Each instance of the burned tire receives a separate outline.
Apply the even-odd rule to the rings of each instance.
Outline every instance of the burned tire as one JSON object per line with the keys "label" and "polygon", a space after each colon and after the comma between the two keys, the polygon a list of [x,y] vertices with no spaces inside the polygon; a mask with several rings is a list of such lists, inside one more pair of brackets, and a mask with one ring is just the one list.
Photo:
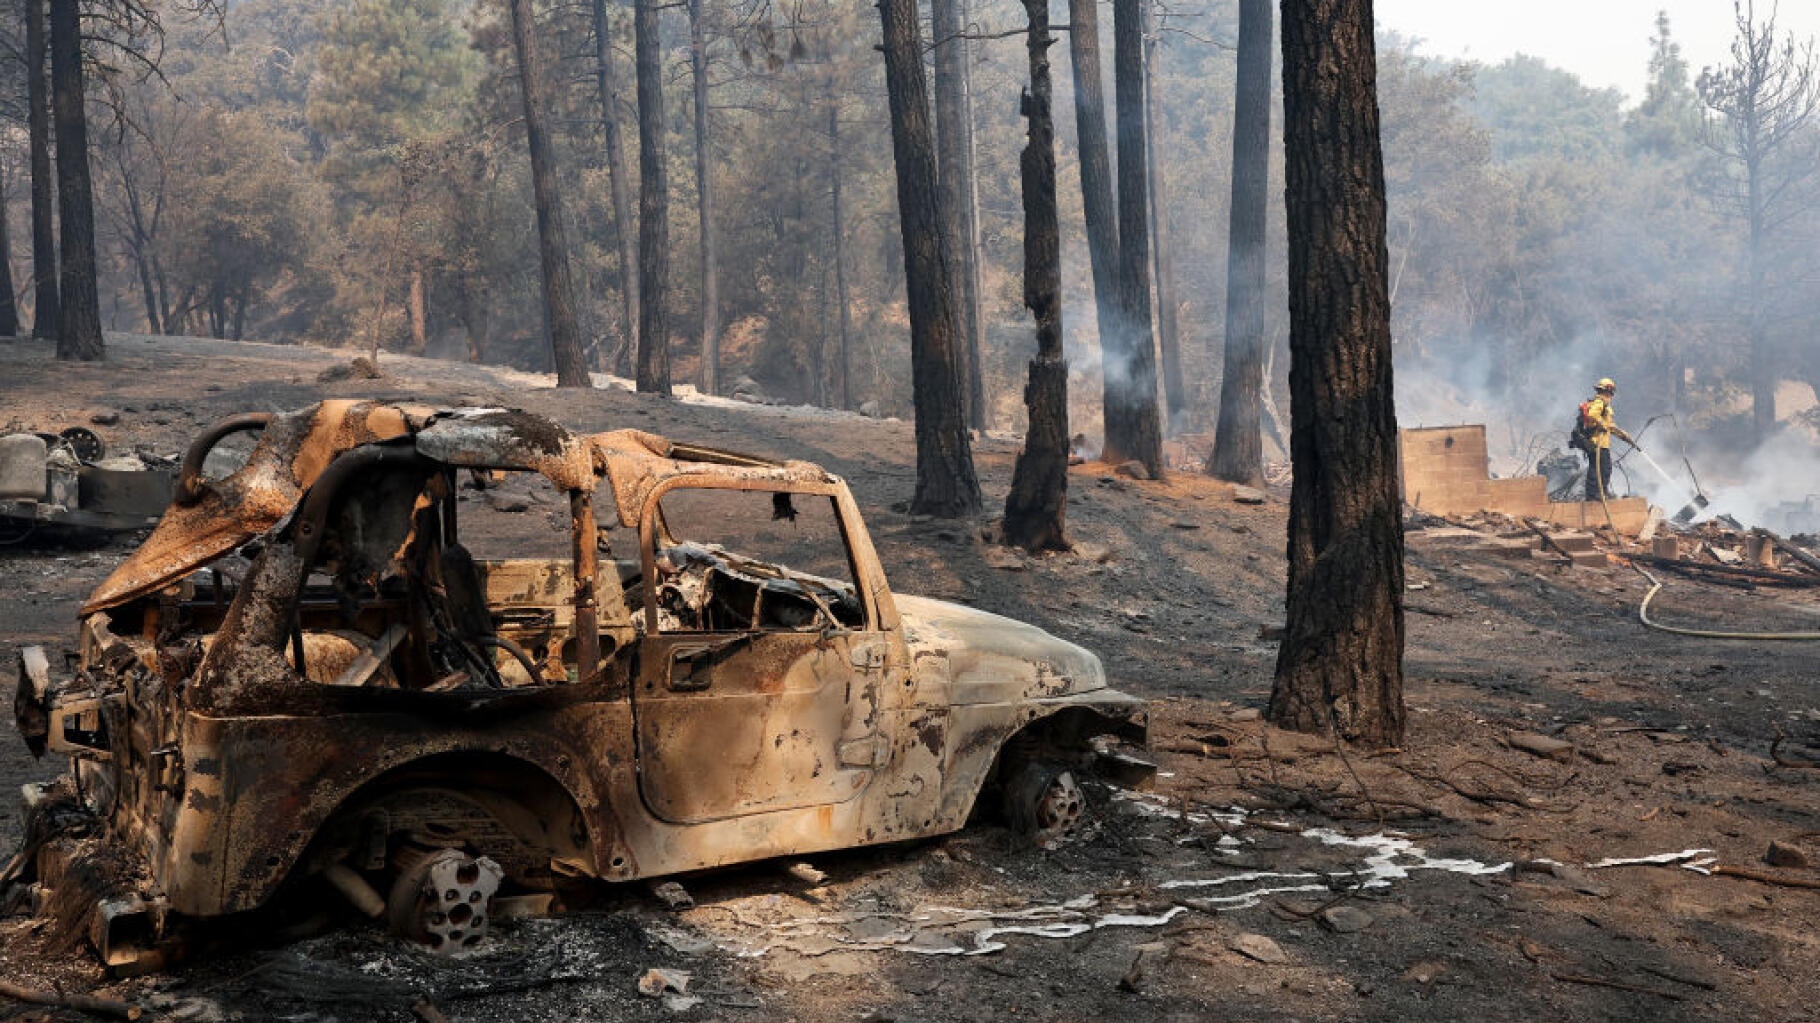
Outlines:
{"label": "burned tire", "polygon": [[504,873],[498,863],[486,856],[474,857],[459,849],[445,848],[425,852],[404,863],[393,884],[387,900],[388,921],[394,934],[419,942],[434,952],[453,953],[473,947],[485,937],[491,921],[493,899]]}
{"label": "burned tire", "polygon": [[1072,771],[1045,761],[1027,761],[1015,767],[1005,778],[1002,789],[1003,809],[1006,821],[1013,830],[1028,837],[1040,847],[1049,848],[1075,830],[1086,815],[1086,798]]}

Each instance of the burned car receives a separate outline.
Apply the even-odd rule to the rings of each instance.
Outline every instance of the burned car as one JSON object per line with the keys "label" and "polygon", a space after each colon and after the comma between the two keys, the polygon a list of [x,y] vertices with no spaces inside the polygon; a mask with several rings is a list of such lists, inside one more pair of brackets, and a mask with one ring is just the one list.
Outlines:
{"label": "burned car", "polygon": [[[1117,742],[1142,745],[1148,724],[1144,702],[1109,688],[1097,657],[1032,627],[978,610],[892,593],[853,497],[841,479],[810,463],[741,456],[628,429],[582,436],[524,411],[424,409],[332,400],[294,413],[229,419],[196,439],[160,526],[88,599],[63,677],[40,649],[22,653],[15,713],[27,744],[73,757],[70,777],[28,790],[29,844],[11,868],[53,913],[77,916],[105,961],[119,973],[156,967],[200,921],[268,912],[292,898],[320,906],[326,893],[437,949],[472,946],[496,915],[542,911],[577,887],[954,832],[987,803],[1039,838],[1063,832],[1083,810],[1076,772]],[[240,430],[260,432],[249,460],[229,476],[208,480],[201,471],[211,445]]]}

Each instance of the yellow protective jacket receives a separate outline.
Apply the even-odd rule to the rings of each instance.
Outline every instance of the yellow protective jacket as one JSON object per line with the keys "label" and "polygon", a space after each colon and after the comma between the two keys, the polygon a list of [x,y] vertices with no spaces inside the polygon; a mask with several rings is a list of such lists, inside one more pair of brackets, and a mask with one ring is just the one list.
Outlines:
{"label": "yellow protective jacket", "polygon": [[1616,426],[1614,410],[1611,401],[1603,396],[1595,395],[1584,407],[1583,417],[1585,430],[1591,443],[1595,448],[1603,450],[1610,449],[1613,434],[1628,439],[1628,435]]}

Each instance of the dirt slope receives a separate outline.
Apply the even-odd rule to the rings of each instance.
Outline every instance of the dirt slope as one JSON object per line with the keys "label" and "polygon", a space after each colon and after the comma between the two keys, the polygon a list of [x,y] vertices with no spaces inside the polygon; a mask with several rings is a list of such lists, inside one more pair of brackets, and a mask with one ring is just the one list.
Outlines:
{"label": "dirt slope", "polygon": [[[1759,862],[1772,838],[1820,856],[1820,771],[1770,768],[1765,755],[1780,728],[1798,746],[1820,733],[1812,646],[1681,640],[1642,630],[1633,616],[1643,585],[1628,569],[1560,569],[1412,539],[1408,695],[1413,726],[1404,752],[1371,757],[1261,728],[1244,710],[1262,705],[1275,653],[1259,629],[1281,618],[1283,493],[1261,507],[1234,504],[1226,487],[1196,477],[1141,484],[1082,466],[1071,481],[1070,526],[1085,555],[1028,559],[981,542],[980,524],[914,520],[900,511],[914,484],[909,424],[825,412],[645,398],[618,388],[559,393],[536,376],[388,356],[383,380],[318,383],[316,374],[344,356],[285,347],[117,337],[105,366],[56,365],[43,344],[0,341],[0,417],[52,429],[117,411],[118,425],[93,427],[114,446],[176,454],[199,427],[221,416],[345,396],[533,408],[580,430],[630,425],[690,440],[819,462],[848,478],[864,507],[895,589],[968,603],[1029,621],[1100,652],[1116,685],[1157,700],[1156,741],[1165,772],[1156,798],[1099,797],[1101,825],[1052,853],[1028,849],[990,825],[935,842],[816,857],[830,881],[814,890],[765,866],[688,880],[697,908],[669,915],[637,891],[611,893],[597,913],[512,925],[473,961],[425,960],[373,930],[355,929],[272,951],[235,951],[168,976],[105,985],[183,1019],[407,1019],[423,995],[454,1020],[678,1019],[1069,1020],[1101,1019],[1811,1019],[1820,995],[1820,893],[1668,865],[1589,867],[1602,860],[1695,850],[1693,865],[1739,867],[1813,885],[1820,873]],[[129,547],[89,551],[0,549],[0,659],[23,643],[66,643],[75,605]],[[1659,616],[1747,627],[1815,628],[1813,605],[1677,581],[1659,602]],[[46,951],[31,921],[0,921],[0,977],[83,989],[106,984],[84,956]],[[650,965],[691,970],[694,1007],[638,997],[633,982]],[[986,437],[978,449],[989,504],[1003,500],[1016,440]],[[62,769],[0,741],[0,782],[8,793]],[[1542,760],[1505,745],[1511,732],[1554,733],[1577,747],[1568,761]],[[17,809],[0,801],[0,840],[17,839]]]}

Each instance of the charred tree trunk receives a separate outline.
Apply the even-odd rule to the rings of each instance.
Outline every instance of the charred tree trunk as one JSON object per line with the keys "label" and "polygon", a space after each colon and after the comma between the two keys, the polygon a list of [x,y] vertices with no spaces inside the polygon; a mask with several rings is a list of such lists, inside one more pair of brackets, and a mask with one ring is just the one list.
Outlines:
{"label": "charred tree trunk", "polygon": [[[975,368],[970,380],[971,421],[981,429],[986,429],[991,414],[990,393],[987,385],[988,341],[982,282],[984,261],[979,220],[979,180],[977,170],[977,138],[973,106],[971,40],[963,39],[963,58],[960,65],[962,94],[961,111],[964,134],[962,181],[964,185],[962,210],[964,246],[968,269],[964,299],[972,361]],[[958,0],[963,30],[970,26],[969,0]]]}
{"label": "charred tree trunk", "polygon": [[669,267],[668,204],[658,0],[636,0],[635,25],[636,86],[640,143],[639,266],[641,303],[638,336],[636,387],[639,392],[671,394],[667,313],[667,294]]}
{"label": "charred tree trunk", "polygon": [[633,247],[627,165],[624,157],[619,117],[619,88],[616,61],[612,46],[607,0],[592,0],[596,50],[596,78],[602,112],[605,155],[609,177],[610,200],[613,212],[614,241],[620,258],[622,298],[620,324],[621,338],[612,369],[623,376],[630,372],[629,356],[635,345],[636,325],[639,321],[639,282]]}
{"label": "charred tree trunk", "polygon": [[1206,470],[1220,479],[1255,487],[1263,484],[1260,397],[1263,382],[1266,268],[1265,260],[1269,156],[1272,0],[1241,0],[1230,195],[1225,348],[1215,443]]}
{"label": "charred tree trunk", "polygon": [[33,337],[46,340],[55,337],[60,310],[58,284],[59,276],[54,221],[56,217],[56,188],[50,152],[50,107],[48,83],[45,0],[25,0],[27,90],[34,298]]}
{"label": "charred tree trunk", "polygon": [[829,165],[832,233],[832,250],[838,310],[838,358],[836,367],[838,406],[843,409],[853,409],[851,385],[851,312],[849,290],[845,267],[844,215],[843,210],[843,178],[838,94],[830,80],[828,92],[829,149]]}
{"label": "charred tree trunk", "polygon": [[137,187],[126,161],[123,157],[118,162],[129,219],[127,242],[141,289],[148,334],[156,335],[164,333],[162,312],[152,266],[152,230],[148,225]]}
{"label": "charred tree trunk", "polygon": [[555,155],[545,120],[542,64],[530,0],[508,0],[518,66],[538,229],[545,312],[549,330],[551,349],[559,387],[592,387],[589,368],[579,325],[559,184],[555,166]]}
{"label": "charred tree trunk", "polygon": [[1143,53],[1144,8],[1151,0],[1114,0],[1115,82],[1117,104],[1118,196],[1118,268],[1119,328],[1113,335],[1118,343],[1106,354],[1105,445],[1107,461],[1138,460],[1154,480],[1163,478],[1154,335],[1150,309],[1148,202]]}
{"label": "charred tree trunk", "polygon": [[1284,0],[1282,29],[1291,346],[1291,447],[1294,476],[1289,517],[1287,619],[1267,715],[1278,726],[1376,745],[1394,745],[1403,737],[1404,551],[1397,473],[1397,428],[1393,398],[1383,166],[1380,145],[1371,0]]}
{"label": "charred tree trunk", "polygon": [[1027,42],[1030,84],[1021,105],[1028,122],[1028,139],[1020,160],[1025,229],[1024,301],[1034,314],[1038,351],[1029,364],[1025,400],[1029,421],[1024,447],[1017,460],[1004,518],[1005,541],[1032,551],[1069,549],[1066,533],[1066,497],[1069,438],[1060,282],[1060,258],[1051,74],[1048,53],[1051,42],[1047,0],[1023,0],[1030,26]]}
{"label": "charred tree trunk", "polygon": [[1169,241],[1169,221],[1164,212],[1166,182],[1161,164],[1157,157],[1156,71],[1159,43],[1154,4],[1145,4],[1144,57],[1145,98],[1144,113],[1149,192],[1149,223],[1152,241],[1151,252],[1155,283],[1157,348],[1164,401],[1162,419],[1166,433],[1172,433],[1188,408],[1179,345],[1177,291]]}
{"label": "charred tree trunk", "polygon": [[915,0],[879,0],[909,310],[917,451],[917,480],[911,511],[944,518],[976,515],[982,506],[964,414],[954,296],[945,249],[936,176],[936,163]]}
{"label": "charred tree trunk", "polygon": [[411,270],[407,296],[407,313],[411,338],[411,354],[422,356],[427,351],[428,336],[424,273],[421,268]]}
{"label": "charred tree trunk", "polygon": [[59,315],[57,323],[57,357],[63,360],[96,361],[106,357],[99,310],[93,206],[86,127],[85,94],[78,0],[52,0],[50,11],[50,40],[60,227],[59,278]]}
{"label": "charred tree trunk", "polygon": [[1103,379],[1103,404],[1110,410],[1115,387],[1110,358],[1118,345],[1118,271],[1119,243],[1107,131],[1096,0],[1069,0],[1071,25],[1069,35],[1085,228],[1094,294]]}
{"label": "charred tree trunk", "polygon": [[135,245],[134,261],[141,288],[147,324],[148,333],[157,335],[165,332],[162,326],[157,295],[148,259],[141,246]]}
{"label": "charred tree trunk", "polygon": [[701,391],[711,394],[719,392],[719,333],[717,264],[718,260],[718,240],[714,222],[715,196],[712,171],[711,127],[709,116],[704,0],[689,0],[698,197],[701,287]]}
{"label": "charred tree trunk", "polygon": [[966,94],[967,41],[964,37],[963,0],[931,0],[931,26],[934,39],[934,81],[937,155],[944,238],[953,281],[966,412],[970,426],[984,426],[984,406],[980,342],[973,298],[977,290],[976,262],[973,254],[969,204],[972,198],[971,123]]}
{"label": "charred tree trunk", "polygon": [[5,176],[0,172],[0,335],[11,337],[19,334],[20,325],[16,303],[11,261],[11,251],[7,215],[4,199]]}

